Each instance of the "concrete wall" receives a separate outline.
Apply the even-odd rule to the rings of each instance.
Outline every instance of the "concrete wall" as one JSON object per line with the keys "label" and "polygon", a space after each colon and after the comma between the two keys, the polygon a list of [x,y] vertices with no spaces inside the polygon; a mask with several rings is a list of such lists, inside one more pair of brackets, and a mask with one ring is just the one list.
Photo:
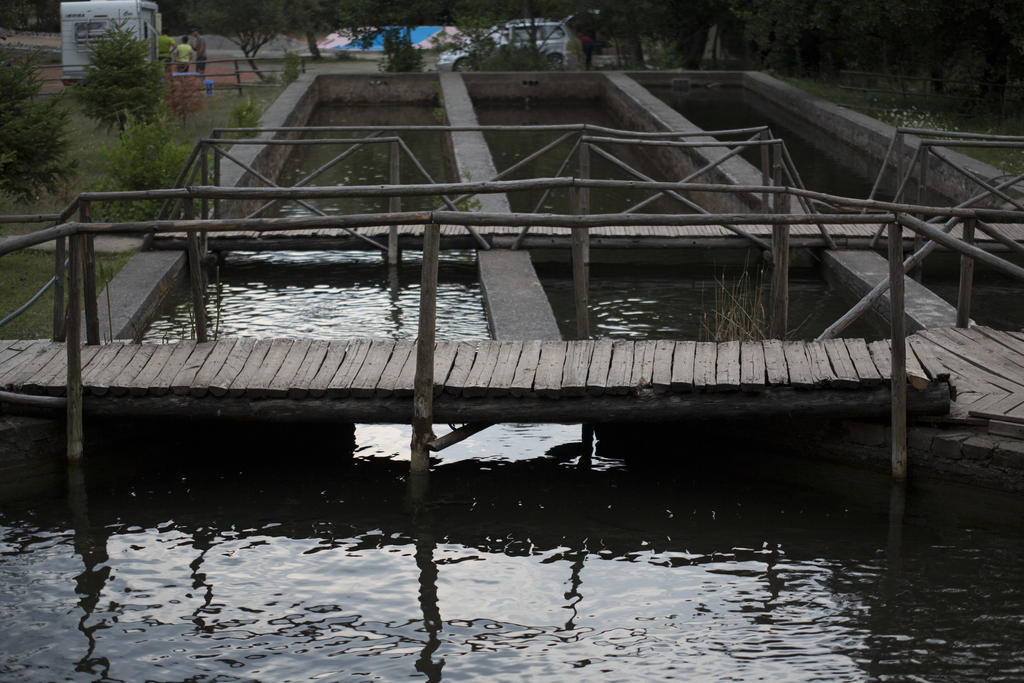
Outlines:
{"label": "concrete wall", "polygon": [[[312,74],[307,73],[290,85],[275,101],[260,120],[260,127],[304,126],[320,98],[318,78]],[[263,146],[248,145],[234,147],[230,153],[240,161],[274,182],[292,150],[286,145]],[[227,159],[221,159],[221,185],[231,187],[266,186],[265,182],[235,163]],[[224,217],[235,217],[245,215],[262,204],[260,199],[246,202],[225,202],[222,208]],[[256,137],[262,139],[296,137],[295,134],[265,132]]]}
{"label": "concrete wall", "polygon": [[[652,132],[667,131],[695,132],[701,129],[651,93],[630,75],[619,73],[607,73],[604,102],[612,114],[626,128]],[[680,180],[694,171],[727,154],[727,149],[709,147],[680,150],[651,148],[650,153],[674,180]],[[729,184],[759,185],[763,182],[761,172],[743,159],[734,157],[698,177],[693,181]],[[760,211],[761,207],[760,195],[748,194],[696,193],[690,198],[712,213]],[[713,141],[711,136],[694,136],[686,139],[693,141]]]}
{"label": "concrete wall", "polygon": [[[908,469],[911,480],[931,478],[1013,492],[1024,492],[1024,441],[990,435],[978,428],[950,426],[914,425],[908,431]],[[890,472],[890,432],[887,422],[843,420],[809,422],[795,418],[771,423],[757,423],[756,432],[762,443],[803,457],[849,463],[883,472]]]}
{"label": "concrete wall", "polygon": [[428,73],[414,74],[381,74],[324,74],[317,77],[316,87],[319,103],[348,103],[365,105],[371,103],[389,104],[422,103],[436,104],[439,99],[439,89],[437,75]]}
{"label": "concrete wall", "polygon": [[[695,85],[722,85],[739,86],[756,95],[769,105],[782,111],[801,125],[812,127],[840,148],[851,163],[863,170],[870,176],[877,174],[896,129],[869,117],[816,97],[800,89],[760,72],[725,72],[703,71],[699,72],[647,73],[643,72],[630,74],[643,85],[671,86],[673,80],[686,80]],[[933,159],[928,166],[929,186],[947,202],[958,203],[970,195],[977,186],[943,163]],[[986,178],[990,178],[1003,174],[1001,170],[948,149],[942,149],[943,156]],[[905,143],[905,163],[909,164],[919,145],[919,138],[908,136]],[[895,167],[894,163],[889,173],[894,175]]]}
{"label": "concrete wall", "polygon": [[[479,73],[463,75],[469,95],[476,101],[507,102],[539,101],[556,102],[570,99],[574,102],[592,100],[604,106],[620,128],[652,132],[675,131],[695,132],[701,129],[657,98],[626,74],[611,72],[566,72],[538,73]],[[643,151],[661,170],[665,178],[680,179],[726,153],[723,149],[710,148],[681,151],[665,148],[650,148]],[[762,174],[743,159],[734,158],[697,179],[719,183],[760,184]],[[760,207],[760,197],[717,194],[702,194],[691,197],[711,212],[749,211]],[[693,139],[711,139],[702,136]]]}
{"label": "concrete wall", "polygon": [[597,100],[604,97],[604,79],[602,74],[595,72],[511,72],[509,73],[466,73],[462,75],[470,96],[475,100],[498,101],[516,101],[519,105],[525,100],[535,100],[554,101],[570,99],[574,101],[587,100]]}

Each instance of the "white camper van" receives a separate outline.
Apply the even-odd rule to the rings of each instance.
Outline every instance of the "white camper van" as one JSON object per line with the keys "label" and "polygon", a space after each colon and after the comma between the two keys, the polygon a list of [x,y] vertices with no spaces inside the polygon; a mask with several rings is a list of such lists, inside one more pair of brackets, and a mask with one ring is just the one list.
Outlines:
{"label": "white camper van", "polygon": [[160,32],[160,19],[157,3],[146,0],[92,0],[94,1],[61,2],[61,31],[63,71],[62,78],[66,84],[82,81],[85,76],[85,68],[90,58],[89,48],[91,43],[98,39],[115,21],[121,21],[141,39],[146,41],[150,47],[149,59],[157,59],[157,38]]}

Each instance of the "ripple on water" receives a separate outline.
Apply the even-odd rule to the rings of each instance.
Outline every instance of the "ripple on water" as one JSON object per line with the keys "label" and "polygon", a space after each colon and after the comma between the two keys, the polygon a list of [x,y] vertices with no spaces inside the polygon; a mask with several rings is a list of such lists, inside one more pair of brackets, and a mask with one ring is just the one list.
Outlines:
{"label": "ripple on water", "polygon": [[[401,267],[389,272],[377,254],[354,252],[265,252],[231,254],[208,287],[208,312],[211,327],[221,337],[266,337],[285,336],[330,339],[361,337],[412,339],[417,335],[419,296],[419,253],[407,251]],[[472,252],[447,252],[442,255],[437,304],[437,334],[439,339],[485,338],[489,336]],[[180,292],[165,314],[153,322],[146,335],[146,341],[162,341],[191,336],[192,308],[186,292]]]}
{"label": "ripple on water", "polygon": [[[1012,677],[1021,667],[1019,640],[1024,619],[1024,580],[1018,535],[908,520],[902,546],[891,546],[884,516],[864,505],[792,486],[691,477],[686,468],[646,474],[617,467],[585,471],[560,456],[569,432],[545,434],[508,426],[507,439],[518,436],[524,458],[473,459],[481,443],[437,465],[425,504],[408,499],[403,463],[366,451],[350,464],[312,473],[249,461],[177,463],[171,479],[158,467],[121,478],[95,470],[88,498],[0,504],[0,652],[0,678],[23,680],[143,679],[308,680],[365,674],[387,679],[420,676],[491,679],[584,678],[824,679]],[[372,451],[385,451],[397,433],[379,438]]]}

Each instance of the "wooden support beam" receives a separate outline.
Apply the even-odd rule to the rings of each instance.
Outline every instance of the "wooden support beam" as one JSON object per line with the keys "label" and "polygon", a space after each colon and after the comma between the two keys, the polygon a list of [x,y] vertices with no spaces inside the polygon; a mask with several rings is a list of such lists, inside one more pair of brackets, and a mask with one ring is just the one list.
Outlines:
{"label": "wooden support beam", "polygon": [[[200,236],[198,232],[190,232],[187,237],[188,245],[188,257],[190,289],[193,308],[196,339],[201,342],[207,341],[207,319],[205,307],[205,292],[200,241]],[[184,211],[186,219],[194,218],[194,206],[192,200],[187,200],[184,204]]]}
{"label": "wooden support beam", "polygon": [[70,237],[69,276],[69,298],[66,328],[67,377],[66,386],[67,391],[66,418],[67,457],[70,462],[80,461],[83,455],[83,422],[81,340],[82,310],[82,275],[85,235],[75,234]]}
{"label": "wooden support beam", "polygon": [[66,273],[65,262],[67,258],[66,253],[67,238],[61,237],[55,240],[55,256],[54,261],[55,271],[53,310],[53,341],[65,341],[65,295]]}
{"label": "wooden support beam", "polygon": [[[777,339],[785,339],[788,327],[788,306],[789,302],[788,285],[789,251],[789,226],[776,224],[772,226],[772,260],[774,264],[772,274],[772,336]],[[787,213],[788,194],[774,195],[773,206],[774,213]],[[781,181],[781,155],[776,147],[773,175],[773,184],[778,185]]]}
{"label": "wooden support beam", "polygon": [[485,429],[493,425],[493,423],[483,422],[479,423],[470,423],[462,426],[441,437],[432,440],[427,443],[428,449],[433,452],[438,452],[448,447],[460,442]]}
{"label": "wooden support beam", "polygon": [[893,479],[901,481],[907,478],[907,423],[906,328],[904,306],[904,269],[901,234],[902,226],[897,220],[888,226],[888,245],[891,333],[891,467]]}
{"label": "wooden support beam", "polygon": [[[83,293],[85,310],[86,330],[86,342],[90,345],[100,344],[99,332],[94,237],[90,235],[85,238],[83,256]],[[85,223],[91,222],[92,215],[90,202],[82,201],[79,208],[80,212],[80,222]]]}
{"label": "wooden support beam", "polygon": [[[956,326],[960,328],[967,328],[970,320],[974,270],[974,259],[966,254],[961,254],[960,261],[960,274],[958,292]],[[963,241],[970,246],[974,244],[976,220],[972,219],[966,219],[963,225]]]}
{"label": "wooden support beam", "polygon": [[67,407],[67,399],[63,397],[41,396],[30,395],[4,391],[0,391],[0,403],[32,407],[60,409]]}
{"label": "wooden support beam", "polygon": [[[762,185],[767,186],[771,184],[770,149],[767,144],[761,144],[760,148],[762,180]],[[761,208],[763,213],[770,213],[769,196],[766,192],[761,194]],[[761,141],[763,143],[771,137],[768,130],[763,130],[760,134]]]}
{"label": "wooden support beam", "polygon": [[421,274],[421,291],[419,313],[419,325],[416,352],[416,367],[414,386],[410,469],[413,473],[429,471],[429,443],[433,438],[433,387],[434,353],[436,330],[436,314],[440,227],[436,224],[430,224],[425,229]]}
{"label": "wooden support beam", "polygon": [[[432,420],[437,422],[534,423],[576,424],[614,422],[642,424],[690,419],[774,418],[797,414],[808,417],[853,419],[862,418],[884,419],[891,414],[891,387],[879,385],[854,391],[845,388],[804,390],[790,387],[768,387],[758,392],[684,392],[637,396],[608,394],[588,396],[586,400],[557,400],[540,396],[522,395],[510,400],[469,399],[443,394],[432,398]],[[85,396],[85,413],[91,416],[128,417],[208,417],[213,409],[222,418],[278,423],[301,422],[405,423],[415,407],[407,397],[327,397],[296,400],[269,398],[255,400],[245,397],[196,397],[171,393],[163,396]],[[948,415],[951,394],[947,382],[933,382],[925,390],[907,392],[911,414]],[[426,443],[434,439],[429,432],[423,442],[422,462],[425,470],[429,453]]]}
{"label": "wooden support beam", "polygon": [[[389,146],[390,153],[389,162],[389,181],[391,185],[401,185],[401,171],[400,162],[401,148],[397,142],[391,142]],[[399,238],[397,225],[389,225],[387,256],[387,265],[397,265],[401,259],[398,243]],[[401,211],[402,200],[400,196],[390,196],[389,201],[389,212],[396,213]]]}
{"label": "wooden support beam", "polygon": [[[590,257],[589,230],[572,230],[572,263],[577,339],[586,339],[590,338],[589,307],[589,261]],[[574,188],[574,201],[573,212],[578,215],[590,214],[590,196],[588,188]],[[579,173],[581,178],[588,179],[590,175],[590,144],[582,143],[579,149]]]}

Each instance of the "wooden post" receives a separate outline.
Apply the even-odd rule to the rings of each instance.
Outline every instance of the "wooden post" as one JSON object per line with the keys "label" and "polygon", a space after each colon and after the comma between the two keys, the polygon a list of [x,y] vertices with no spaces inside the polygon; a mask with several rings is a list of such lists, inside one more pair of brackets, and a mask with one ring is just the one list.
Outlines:
{"label": "wooden post", "polygon": [[[772,257],[773,262],[772,281],[772,337],[776,339],[785,339],[788,327],[788,274],[789,252],[789,226],[777,224],[772,227]],[[781,185],[781,156],[778,149],[776,150],[772,184],[776,186]],[[773,202],[773,213],[782,213],[787,210],[785,204],[789,195],[775,194]]]}
{"label": "wooden post", "polygon": [[[928,165],[932,147],[922,140],[921,145],[920,164],[916,200],[919,205],[925,205],[927,201],[928,171]],[[909,276],[918,281],[921,281],[923,274],[923,260],[909,271]],[[915,232],[913,242],[913,252],[918,252],[924,243],[924,237],[919,233]],[[927,220],[928,216],[917,216],[923,220]]]}
{"label": "wooden post", "polygon": [[414,386],[410,469],[413,474],[427,472],[429,468],[429,442],[433,439],[432,426],[433,374],[436,327],[436,314],[440,226],[433,222],[425,227],[421,275],[421,288]]}
{"label": "wooden post", "polygon": [[[214,160],[213,167],[213,184],[219,187],[221,180],[221,157],[219,144],[213,144],[213,156]],[[221,218],[220,199],[213,199],[213,218]],[[220,134],[215,130],[213,136],[218,139]]]}
{"label": "wooden post", "polygon": [[906,367],[906,332],[904,302],[904,274],[902,240],[902,227],[898,220],[888,225],[888,250],[890,290],[891,344],[891,466],[893,479],[901,481],[907,478],[907,390]]}
{"label": "wooden post", "polygon": [[[86,341],[90,346],[99,344],[99,330],[94,239],[93,235],[85,235],[84,240],[83,266],[84,270],[84,304],[86,327]],[[84,223],[91,222],[91,204],[87,201],[82,201],[80,207],[80,221]]]}
{"label": "wooden post", "polygon": [[[967,328],[970,320],[975,259],[963,253],[960,259],[960,274],[958,294],[956,327]],[[976,218],[968,218],[963,223],[963,240],[968,244],[974,244]]]}
{"label": "wooden post", "polygon": [[[187,240],[188,250],[189,280],[194,313],[196,336],[197,341],[202,342],[208,341],[207,332],[207,323],[205,307],[205,289],[202,268],[202,259],[199,233],[189,230]],[[190,220],[194,218],[194,205],[192,199],[187,199],[183,206],[185,220]]]}
{"label": "wooden post", "polygon": [[[766,186],[771,184],[770,153],[769,146],[763,141],[770,139],[768,129],[760,132],[760,138],[763,142],[759,145],[761,157],[762,185]],[[762,193],[761,202],[763,214],[772,212],[769,205],[769,193]]]}
{"label": "wooden post", "polygon": [[[205,143],[199,143],[202,145],[199,162],[201,163],[200,176],[201,184],[205,186],[209,185],[209,146]],[[209,219],[209,201],[205,196],[201,200],[201,208],[200,217],[204,220]]]}
{"label": "wooden post", "polygon": [[[904,155],[904,134],[900,132],[896,132],[894,148],[896,164],[896,173],[897,177],[896,188],[903,187],[903,179],[905,162]],[[895,203],[900,201],[899,193],[893,200]]]}
{"label": "wooden post", "polygon": [[81,346],[83,263],[85,247],[85,237],[81,234],[73,234],[70,238],[68,312],[66,325],[67,385],[66,423],[67,457],[70,462],[77,462],[83,457],[83,420]]}
{"label": "wooden post", "polygon": [[66,257],[66,238],[60,237],[55,240],[55,273],[53,311],[53,341],[60,342],[65,341],[65,312],[64,307],[66,274],[65,263]]}
{"label": "wooden post", "polygon": [[[202,142],[202,151],[200,156],[201,170],[200,174],[201,184],[205,186],[209,185],[210,175],[210,164],[209,145]],[[198,244],[199,256],[204,262],[208,252],[208,238],[206,230],[198,233]],[[201,201],[201,210],[200,215],[203,220],[209,219],[211,207],[209,200],[204,197]],[[200,272],[202,279],[202,288],[204,292],[208,283],[205,269],[200,268]]]}
{"label": "wooden post", "polygon": [[[589,306],[589,230],[575,227],[572,231],[572,263],[577,339],[586,339],[590,337]],[[577,215],[585,215],[590,213],[590,199],[589,188],[581,187],[573,189],[573,212]],[[582,143],[579,149],[579,178],[590,179],[590,143]]]}
{"label": "wooden post", "polygon": [[[389,181],[391,185],[401,185],[400,168],[400,146],[396,141],[389,144],[390,149],[389,172]],[[398,242],[398,225],[389,225],[387,260],[388,265],[397,265],[401,258]],[[389,199],[389,212],[400,212],[402,205],[401,197],[392,195]]]}

